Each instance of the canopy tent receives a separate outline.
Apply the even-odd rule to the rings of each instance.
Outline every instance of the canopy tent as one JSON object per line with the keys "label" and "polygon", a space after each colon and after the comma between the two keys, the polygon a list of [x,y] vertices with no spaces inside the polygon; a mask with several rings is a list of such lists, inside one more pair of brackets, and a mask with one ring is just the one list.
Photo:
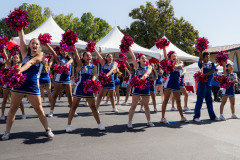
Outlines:
{"label": "canopy tent", "polygon": [[[61,29],[53,19],[51,15],[46,21],[41,24],[38,28],[31,32],[25,35],[26,43],[28,44],[32,38],[38,38],[39,34],[49,33],[52,37],[51,45],[58,45],[62,38],[62,35],[65,31]],[[81,40],[77,40],[79,41],[75,44],[76,48],[83,49],[85,49],[87,43]],[[19,44],[20,42],[19,37],[13,37],[12,39],[18,43]]]}
{"label": "canopy tent", "polygon": [[[114,27],[108,34],[97,43],[96,44],[97,48],[98,47],[101,54],[110,53],[120,53],[120,49],[119,47],[121,43],[121,41],[124,36],[124,34],[120,32],[118,28],[116,27]],[[133,52],[137,53],[141,53],[146,55],[149,56],[159,59],[159,53],[145,48],[138,45],[139,44],[134,43],[131,48]]]}
{"label": "canopy tent", "polygon": [[[170,51],[174,51],[176,52],[179,59],[186,62],[197,62],[199,58],[195,56],[188,54],[180,49],[170,42],[169,46],[167,47],[166,48],[167,54]],[[158,49],[155,44],[151,49],[153,51],[157,52],[161,54],[161,59],[164,59],[163,50]],[[167,39],[164,35],[163,38],[166,38]]]}
{"label": "canopy tent", "polygon": [[[200,71],[199,66],[198,68],[198,63],[194,63],[190,65],[189,65],[185,67],[184,68],[188,71],[186,72],[192,71],[196,72]],[[222,66],[218,66],[218,68],[217,66],[218,72],[223,72],[223,67]],[[215,63],[215,65],[216,65],[216,64]]]}

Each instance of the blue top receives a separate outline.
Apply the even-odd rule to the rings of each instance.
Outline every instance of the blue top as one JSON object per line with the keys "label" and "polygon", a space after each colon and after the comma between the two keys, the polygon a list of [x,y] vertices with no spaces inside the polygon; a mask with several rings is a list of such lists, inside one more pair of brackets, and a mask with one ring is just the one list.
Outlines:
{"label": "blue top", "polygon": [[[235,80],[237,76],[237,74],[235,73],[232,74],[228,73],[227,75],[231,81]],[[230,89],[231,88],[235,89],[234,88],[234,84],[236,83],[231,83]]]}
{"label": "blue top", "polygon": [[[216,68],[214,63],[209,61],[208,63],[199,63],[198,61],[198,65],[200,69],[203,67],[203,72],[204,74],[209,72],[214,69],[215,71]],[[213,77],[213,73],[212,75],[206,76],[208,77],[208,81],[205,83],[209,86],[211,86],[211,82]]]}
{"label": "blue top", "polygon": [[[106,74],[112,69],[113,65],[113,63],[109,64],[108,65],[107,60],[102,67],[102,72]],[[112,77],[112,82],[114,82],[114,74],[113,72],[110,76]]]}
{"label": "blue top", "polygon": [[[214,86],[220,87],[220,82],[217,82],[213,79],[215,78],[212,78],[211,85]],[[213,74],[213,77],[217,76],[219,74]]]}
{"label": "blue top", "polygon": [[[60,57],[60,60],[59,65],[64,65],[70,60],[66,59],[65,59],[61,57]],[[70,76],[71,74],[71,64],[69,65],[70,71],[68,73],[64,74],[61,75],[66,75]]]}
{"label": "blue top", "polygon": [[82,83],[90,78],[91,80],[93,75],[94,70],[94,66],[95,65],[91,64],[89,66],[84,63],[78,74],[78,82]]}

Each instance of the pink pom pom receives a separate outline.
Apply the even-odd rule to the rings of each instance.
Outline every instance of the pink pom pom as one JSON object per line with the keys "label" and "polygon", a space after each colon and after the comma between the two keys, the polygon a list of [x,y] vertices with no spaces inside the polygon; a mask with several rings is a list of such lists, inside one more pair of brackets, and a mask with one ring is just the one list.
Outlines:
{"label": "pink pom pom", "polygon": [[145,90],[147,87],[147,83],[149,82],[145,79],[139,79],[137,75],[134,75],[130,81],[130,85],[133,87],[138,88],[140,90]]}
{"label": "pink pom pom", "polygon": [[121,52],[125,53],[129,51],[130,49],[130,48],[134,42],[132,38],[132,37],[125,35],[124,34],[123,40],[122,38],[120,48]]}
{"label": "pink pom pom", "polygon": [[87,52],[92,52],[90,53],[95,52],[95,42],[91,40],[90,40],[87,45],[85,49]]}
{"label": "pink pom pom", "polygon": [[222,76],[218,75],[215,75],[217,76],[213,77],[216,82],[221,82],[221,80]]}
{"label": "pink pom pom", "polygon": [[222,76],[221,79],[220,83],[220,87],[223,88],[227,89],[230,88],[231,84],[231,81],[228,76]]}
{"label": "pink pom pom", "polygon": [[174,72],[175,67],[175,63],[170,61],[166,59],[165,59],[161,61],[160,62],[160,67],[163,71],[170,72]]}
{"label": "pink pom pom", "polygon": [[19,54],[20,50],[20,49],[19,45],[14,45],[14,47],[13,45],[9,51],[12,57],[13,56]]}
{"label": "pink pom pom", "polygon": [[112,81],[112,77],[111,76],[107,76],[106,73],[102,72],[98,77],[98,78],[102,85],[106,85],[111,83]]}
{"label": "pink pom pom", "polygon": [[68,29],[63,35],[62,33],[62,39],[60,43],[60,46],[62,49],[63,50],[67,52],[76,50],[75,49],[75,43],[78,42],[78,37],[77,33],[73,31]]}
{"label": "pink pom pom", "polygon": [[47,43],[51,43],[52,37],[49,33],[44,33],[46,34],[40,34],[38,37],[39,40],[42,45],[46,45]]}
{"label": "pink pom pom", "polygon": [[126,76],[122,75],[123,77],[123,81],[126,81],[127,84],[129,80],[129,76]]}
{"label": "pink pom pom", "polygon": [[61,53],[61,48],[59,46],[55,46],[57,47],[53,48],[57,55],[60,55]]}
{"label": "pink pom pom", "polygon": [[120,54],[119,52],[119,58],[124,61],[127,61],[127,55],[126,57],[125,53],[121,52]]}
{"label": "pink pom pom", "polygon": [[69,65],[63,66],[65,65],[61,65],[55,64],[53,66],[53,70],[58,74],[65,74],[69,72],[70,72],[70,70]]}
{"label": "pink pom pom", "polygon": [[163,38],[159,39],[156,43],[155,41],[156,46],[158,49],[162,49],[168,46],[169,46],[170,42],[169,40],[165,38]]}
{"label": "pink pom pom", "polygon": [[118,68],[124,69],[128,67],[127,66],[124,61],[120,61],[116,59],[115,62],[118,63]]}
{"label": "pink pom pom", "polygon": [[92,59],[92,63],[97,66],[99,65],[97,64],[101,64],[99,59],[93,58]]}
{"label": "pink pom pom", "polygon": [[49,63],[50,59],[51,61],[52,56],[53,55],[50,54],[46,55],[46,57]]}
{"label": "pink pom pom", "polygon": [[173,51],[169,51],[167,55],[169,60],[171,60],[172,53],[173,54],[177,53],[174,51]]}
{"label": "pink pom pom", "polygon": [[19,8],[15,10],[12,13],[10,10],[10,15],[9,13],[8,18],[5,18],[5,21],[8,27],[13,30],[15,31],[19,31],[23,28],[26,28],[28,25],[29,18],[28,14],[29,13],[23,10],[19,7]]}
{"label": "pink pom pom", "polygon": [[89,79],[85,81],[84,82],[84,89],[83,90],[85,94],[90,93],[95,93],[95,94],[99,92],[101,90],[99,89],[103,87],[102,86],[100,82],[101,81],[96,80],[92,81],[94,80]]}
{"label": "pink pom pom", "polygon": [[229,57],[228,53],[224,51],[220,51],[222,52],[218,52],[218,54],[216,56],[215,60],[218,64],[219,63],[220,66],[223,66],[223,62],[225,62],[226,65],[227,63],[227,61]]}
{"label": "pink pom pom", "polygon": [[206,83],[208,79],[208,77],[203,75],[203,73],[202,72],[198,72],[194,74],[194,78],[196,82]]}
{"label": "pink pom pom", "polygon": [[149,65],[149,60],[146,60],[146,65]]}
{"label": "pink pom pom", "polygon": [[196,42],[196,49],[201,52],[207,49],[208,49],[208,45],[209,43],[208,39],[207,39],[203,37],[204,38],[198,38]]}
{"label": "pink pom pom", "polygon": [[0,52],[2,52],[5,47],[6,47],[8,42],[8,38],[6,36],[2,36],[4,37],[0,38]]}

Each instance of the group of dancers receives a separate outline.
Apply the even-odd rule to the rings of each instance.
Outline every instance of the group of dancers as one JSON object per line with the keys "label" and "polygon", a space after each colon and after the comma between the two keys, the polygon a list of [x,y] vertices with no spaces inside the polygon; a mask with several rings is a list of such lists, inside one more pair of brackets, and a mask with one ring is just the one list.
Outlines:
{"label": "group of dancers", "polygon": [[[6,130],[2,137],[2,141],[9,139],[11,129],[17,111],[20,106],[22,113],[22,118],[26,118],[22,101],[25,94],[38,116],[46,132],[46,136],[50,138],[55,137],[50,127],[42,106],[41,93],[44,95],[43,89],[46,88],[47,93],[50,104],[50,111],[48,115],[49,119],[54,116],[54,111],[57,98],[60,92],[64,89],[67,97],[70,108],[67,123],[66,132],[72,132],[72,122],[73,118],[76,114],[76,110],[81,99],[85,99],[89,106],[96,121],[99,130],[105,130],[104,126],[101,122],[99,115],[100,109],[100,104],[103,96],[107,95],[107,99],[111,102],[113,112],[119,113],[115,103],[115,93],[117,98],[117,104],[119,104],[119,77],[122,73],[118,70],[117,63],[113,61],[113,54],[108,54],[103,58],[96,49],[95,53],[100,61],[102,67],[102,71],[112,78],[111,83],[102,86],[95,102],[95,93],[84,93],[84,82],[89,78],[93,80],[97,79],[97,66],[93,65],[92,60],[92,54],[89,52],[84,52],[80,55],[76,49],[73,53],[77,64],[76,71],[78,80],[74,90],[72,93],[71,80],[71,71],[65,74],[56,74],[54,81],[54,91],[51,95],[51,83],[49,75],[50,69],[54,59],[58,65],[69,65],[70,69],[74,60],[68,53],[62,50],[59,56],[49,44],[46,45],[52,55],[52,59],[47,59],[45,55],[41,50],[40,41],[36,38],[32,39],[27,46],[25,39],[24,30],[18,31],[20,42],[20,52],[22,59],[21,63],[20,55],[16,55],[11,58],[3,51],[7,66],[18,66],[18,71],[27,74],[27,79],[20,88],[10,88],[6,86],[2,86],[4,95],[2,105],[2,116],[4,116],[4,111],[8,97],[11,91],[11,103],[6,122]],[[156,101],[156,94],[160,90],[162,101],[162,114],[161,123],[168,123],[165,115],[167,105],[171,97],[173,106],[175,100],[180,117],[180,121],[186,123],[190,122],[184,116],[183,111],[190,111],[187,105],[188,99],[188,95],[184,85],[184,75],[186,71],[184,68],[183,62],[179,60],[176,53],[172,54],[169,58],[167,54],[166,48],[163,48],[164,58],[175,63],[174,72],[169,72],[163,86],[163,72],[158,64],[153,64],[147,65],[147,60],[146,56],[141,54],[137,58],[134,52],[130,49],[129,53],[134,67],[127,64],[126,72],[129,73],[129,79],[126,91],[126,97],[122,105],[126,105],[130,94],[132,95],[132,102],[129,111],[129,117],[127,125],[128,128],[133,128],[132,120],[137,106],[140,101],[142,109],[145,113],[148,126],[153,128],[154,124],[151,120],[149,105],[150,96],[156,113],[157,112]],[[211,91],[211,82],[216,68],[214,63],[210,61],[210,54],[206,52],[200,52],[200,55],[198,64],[204,75],[208,77],[207,83],[198,82],[197,99],[193,120],[200,123],[200,113],[204,97],[206,102],[209,115],[211,120],[225,120],[223,113],[224,106],[229,97],[232,113],[232,118],[238,118],[235,113],[235,102],[234,85],[237,81],[237,76],[233,72],[233,67],[231,63],[223,64],[224,75],[229,77],[232,82],[231,88],[223,90],[223,96],[220,108],[220,115],[219,119],[214,113]],[[135,74],[140,79],[148,79],[147,87],[143,90],[131,86],[129,82]],[[181,106],[180,95],[181,91],[184,96],[184,107]],[[149,86],[149,80],[154,81],[153,85]],[[176,110],[174,106],[171,110]]]}

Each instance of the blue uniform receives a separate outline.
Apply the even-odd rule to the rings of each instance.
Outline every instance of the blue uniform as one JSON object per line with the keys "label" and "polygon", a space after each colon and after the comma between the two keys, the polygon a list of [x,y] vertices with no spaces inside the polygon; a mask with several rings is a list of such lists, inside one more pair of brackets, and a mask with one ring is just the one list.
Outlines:
{"label": "blue uniform", "polygon": [[[153,84],[153,85],[149,87],[150,92],[154,92],[155,94],[155,85],[156,81],[154,79]],[[153,72],[149,75],[149,79],[153,79],[155,77],[155,73]]]}
{"label": "blue uniform", "polygon": [[[222,92],[223,96],[234,97],[235,97],[235,93],[234,86],[235,83],[231,83],[231,86],[227,89],[224,88]],[[236,79],[237,76],[236,73],[232,73],[234,74],[229,74],[227,75],[231,81]]]}
{"label": "blue uniform", "polygon": [[174,71],[175,72],[169,72],[169,75],[165,83],[164,84],[164,89],[173,91],[178,92],[180,92],[180,75],[181,69],[179,69],[175,68]]}
{"label": "blue uniform", "polygon": [[[115,89],[114,77],[114,73],[113,73],[110,75],[112,79],[112,82],[106,85],[102,85],[104,86],[101,88],[106,89]],[[107,60],[104,65],[102,67],[102,72],[107,74],[112,68],[113,67],[113,63],[109,64],[108,65]]]}
{"label": "blue uniform", "polygon": [[[184,87],[184,74],[181,78],[180,76],[180,87]],[[184,70],[181,70],[181,74],[183,71]]]}
{"label": "blue uniform", "polygon": [[162,85],[163,84],[162,77],[163,74],[160,72],[158,75],[158,79],[156,81],[156,86]]}
{"label": "blue uniform", "polygon": [[129,78],[127,85],[130,85],[130,81],[134,74],[135,73],[130,73]]}
{"label": "blue uniform", "polygon": [[[30,68],[23,72],[21,73],[26,74],[27,74],[27,77],[25,81],[21,87],[19,88],[14,88],[10,91],[22,94],[31,95],[40,95],[39,84],[39,80],[40,74],[42,70],[43,66],[42,63],[39,63],[32,65]],[[24,66],[27,62],[33,58],[29,52],[28,54],[24,59],[22,63],[22,66]]]}
{"label": "blue uniform", "polygon": [[115,86],[120,86],[120,81],[117,75],[114,75],[114,80]]}
{"label": "blue uniform", "polygon": [[91,80],[93,75],[94,70],[94,66],[95,65],[91,64],[89,66],[84,63],[78,74],[78,81],[75,88],[73,93],[73,97],[81,98],[94,99],[94,97],[93,93],[89,93],[85,94],[83,90],[84,88],[84,82],[90,78]]}
{"label": "blue uniform", "polygon": [[40,85],[44,85],[51,84],[51,81],[49,76],[49,72],[46,72],[45,67],[44,69],[44,64],[43,67],[42,71],[40,75],[40,80],[39,78]]}
{"label": "blue uniform", "polygon": [[[211,87],[211,83],[213,76],[214,75],[210,75],[206,77],[208,77],[208,81],[205,83],[199,82],[198,84],[197,97],[197,101],[195,106],[194,115],[193,119],[198,118],[200,118],[200,112],[202,107],[203,99],[205,98],[206,103],[210,119],[214,120],[216,117],[216,116],[213,109],[212,98]],[[205,64],[201,63],[198,63],[198,65],[200,69],[203,68],[203,72],[204,74],[209,72],[214,69],[215,70],[216,68],[214,63],[213,62],[209,62]]]}
{"label": "blue uniform", "polygon": [[[65,74],[56,74],[55,79],[55,83],[60,83],[64,84],[71,83],[70,76],[71,74],[71,64],[69,65],[70,71],[70,72],[69,72]],[[66,59],[65,59],[61,57],[60,57],[60,61],[59,65],[64,65],[70,60]]]}
{"label": "blue uniform", "polygon": [[[133,95],[146,96],[150,96],[149,82],[147,82],[147,86],[146,89],[142,90],[140,90],[137,88],[133,87],[132,94]],[[140,80],[141,78],[146,72],[148,68],[147,64],[143,69],[140,64],[139,66],[135,73],[138,77]],[[149,78],[147,78],[147,81],[149,81]]]}

